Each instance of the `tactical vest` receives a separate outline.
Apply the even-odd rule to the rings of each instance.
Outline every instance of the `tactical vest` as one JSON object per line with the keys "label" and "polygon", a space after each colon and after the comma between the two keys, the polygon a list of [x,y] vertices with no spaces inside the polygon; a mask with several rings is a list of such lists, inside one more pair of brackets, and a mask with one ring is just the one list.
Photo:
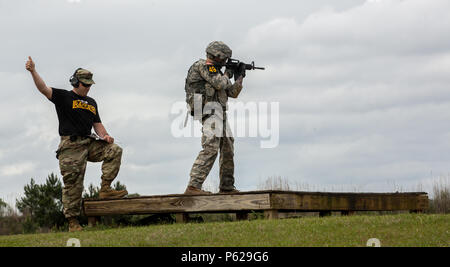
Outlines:
{"label": "tactical vest", "polygon": [[[189,69],[185,82],[186,102],[191,116],[194,116],[194,104],[195,94],[198,94],[202,96],[202,111],[206,103],[211,102],[217,102],[221,104],[225,111],[227,106],[228,97],[225,90],[217,90],[204,80],[194,81],[190,81],[189,78],[194,70],[195,62]],[[224,75],[221,73],[220,71],[220,75]]]}

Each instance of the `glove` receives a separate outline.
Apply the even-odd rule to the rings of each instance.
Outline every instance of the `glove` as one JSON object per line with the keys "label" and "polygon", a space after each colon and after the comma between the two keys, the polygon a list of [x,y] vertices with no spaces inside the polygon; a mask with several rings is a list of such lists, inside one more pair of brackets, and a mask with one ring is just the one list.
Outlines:
{"label": "glove", "polygon": [[230,80],[233,76],[234,71],[231,69],[227,68],[225,69],[225,73],[229,78]]}
{"label": "glove", "polygon": [[238,79],[239,77],[240,76],[245,77],[246,75],[246,67],[245,63],[240,62],[238,66],[235,71],[234,76],[235,74],[235,79]]}

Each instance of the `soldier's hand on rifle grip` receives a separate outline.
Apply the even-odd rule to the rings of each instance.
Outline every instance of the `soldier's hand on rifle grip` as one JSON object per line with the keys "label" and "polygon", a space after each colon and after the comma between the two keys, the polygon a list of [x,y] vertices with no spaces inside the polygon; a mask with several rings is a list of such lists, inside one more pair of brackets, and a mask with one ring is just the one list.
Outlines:
{"label": "soldier's hand on rifle grip", "polygon": [[239,62],[238,69],[239,76],[244,77],[246,76],[246,64],[241,62],[240,64]]}
{"label": "soldier's hand on rifle grip", "polygon": [[226,68],[225,71],[225,76],[226,74],[228,78],[231,79],[233,77],[233,73],[234,73],[232,69]]}

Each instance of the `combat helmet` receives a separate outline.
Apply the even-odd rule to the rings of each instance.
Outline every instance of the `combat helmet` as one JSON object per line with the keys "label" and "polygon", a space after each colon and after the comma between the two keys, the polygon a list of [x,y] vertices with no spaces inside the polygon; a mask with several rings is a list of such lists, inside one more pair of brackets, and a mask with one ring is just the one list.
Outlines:
{"label": "combat helmet", "polygon": [[215,57],[219,57],[221,59],[231,58],[232,54],[232,50],[224,43],[220,41],[214,41],[207,45],[206,52],[208,54],[210,54]]}

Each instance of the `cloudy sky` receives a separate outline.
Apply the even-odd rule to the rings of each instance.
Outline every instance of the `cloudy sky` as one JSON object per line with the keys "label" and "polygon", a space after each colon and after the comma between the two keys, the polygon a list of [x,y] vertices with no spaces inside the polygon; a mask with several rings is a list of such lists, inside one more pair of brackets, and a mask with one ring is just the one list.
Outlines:
{"label": "cloudy sky", "polygon": [[[76,68],[83,67],[93,71],[96,83],[89,94],[98,101],[101,118],[107,129],[124,149],[122,165],[118,180],[127,185],[130,192],[144,195],[182,193],[187,185],[191,166],[200,148],[200,139],[192,137],[176,138],[171,134],[171,125],[174,119],[171,109],[176,102],[184,101],[184,79],[189,66],[204,55],[205,46],[212,40],[222,40],[233,49],[233,56],[247,62],[254,60],[267,70],[248,73],[239,100],[245,103],[279,103],[279,145],[273,148],[260,148],[261,137],[239,137],[235,139],[236,185],[239,190],[255,190],[269,177],[280,176],[308,190],[357,191],[415,191],[421,183],[427,191],[431,179],[450,173],[450,16],[450,0],[387,0],[249,1],[87,0],[0,0],[0,106],[4,109],[0,114],[0,198],[14,199],[33,176],[40,183],[52,172],[60,175],[54,152],[59,142],[57,117],[53,104],[38,92],[24,66],[28,55],[34,59],[38,71],[49,86],[71,89],[68,79]],[[100,164],[89,163],[84,184],[100,184]],[[205,184],[214,187],[219,183],[217,162]]]}

